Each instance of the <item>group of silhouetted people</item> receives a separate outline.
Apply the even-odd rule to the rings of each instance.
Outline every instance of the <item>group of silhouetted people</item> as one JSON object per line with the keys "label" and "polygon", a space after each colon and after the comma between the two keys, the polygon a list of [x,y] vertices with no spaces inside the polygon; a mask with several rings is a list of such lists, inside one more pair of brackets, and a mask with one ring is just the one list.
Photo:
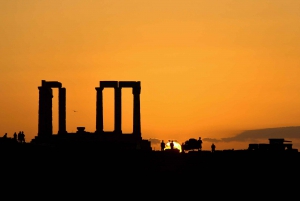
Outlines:
{"label": "group of silhouetted people", "polygon": [[[198,151],[201,151],[202,149],[202,141],[201,137],[199,137],[198,142]],[[165,143],[163,139],[161,142],[161,151],[164,151],[165,149],[166,144]],[[211,152],[214,153],[216,148],[215,144],[213,143],[212,142],[211,148]],[[170,144],[170,149],[173,150],[174,148],[174,142],[169,140]],[[184,152],[184,143],[182,143],[181,147],[182,149],[183,154]]]}
{"label": "group of silhouetted people", "polygon": [[[165,144],[164,140],[162,140],[161,145],[161,151],[164,151],[165,149],[166,144]],[[171,150],[175,149],[174,148],[174,144],[173,140],[171,141],[169,140]]]}
{"label": "group of silhouetted people", "polygon": [[[164,151],[165,149],[166,144],[165,144],[164,140],[162,140],[161,145],[161,151]],[[169,140],[171,150],[175,149],[174,148],[174,142]]]}
{"label": "group of silhouetted people", "polygon": [[[18,135],[16,132],[14,132],[13,137],[14,140],[20,143],[25,143],[25,135],[23,131],[19,131]],[[6,132],[2,138],[4,138],[4,139],[8,138],[7,135],[7,134]]]}

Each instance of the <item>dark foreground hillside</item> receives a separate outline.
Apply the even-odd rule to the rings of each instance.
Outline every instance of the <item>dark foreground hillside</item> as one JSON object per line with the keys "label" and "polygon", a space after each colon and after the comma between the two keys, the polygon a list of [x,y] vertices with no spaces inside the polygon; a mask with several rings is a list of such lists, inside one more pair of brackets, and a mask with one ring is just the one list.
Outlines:
{"label": "dark foreground hillside", "polygon": [[3,146],[0,148],[1,152],[1,160],[2,168],[14,168],[19,167],[23,169],[27,169],[32,174],[44,175],[53,173],[57,174],[90,175],[95,175],[99,174],[125,176],[148,175],[175,175],[179,177],[199,176],[214,177],[228,177],[231,175],[239,175],[239,177],[251,177],[251,174],[262,176],[272,175],[289,175],[298,174],[300,167],[299,161],[300,155],[298,152],[278,152],[233,151],[201,152],[178,153],[154,151],[123,151],[113,150],[109,151],[86,147],[76,148],[57,148],[45,147],[28,144],[22,144],[15,146]]}
{"label": "dark foreground hillside", "polygon": [[159,194],[152,195],[151,191],[167,191],[171,189],[175,198],[177,193],[187,193],[186,196],[208,196],[220,196],[226,200],[235,197],[239,198],[241,194],[258,197],[263,193],[269,197],[276,197],[276,193],[288,190],[289,194],[296,191],[290,190],[299,184],[300,157],[298,152],[272,153],[265,153],[241,151],[200,152],[178,153],[154,151],[106,151],[89,147],[73,148],[54,148],[22,144],[17,146],[0,147],[1,161],[2,183],[11,188],[16,186],[28,189],[27,192],[37,196],[39,192],[43,192],[45,197],[64,194],[76,196],[81,194],[85,197],[91,195],[95,198],[103,198],[102,196],[122,197],[127,199],[138,196],[147,197],[152,196],[154,200]]}

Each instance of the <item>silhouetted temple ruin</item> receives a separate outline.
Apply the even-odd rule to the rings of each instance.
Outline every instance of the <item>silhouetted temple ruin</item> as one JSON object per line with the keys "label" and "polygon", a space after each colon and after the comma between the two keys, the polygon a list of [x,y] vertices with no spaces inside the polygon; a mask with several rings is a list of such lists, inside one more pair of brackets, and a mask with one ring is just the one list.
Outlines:
{"label": "silhouetted temple ruin", "polygon": [[[85,131],[85,127],[77,127],[77,133],[68,133],[66,130],[66,89],[62,87],[62,83],[55,81],[48,81],[42,80],[42,86],[38,86],[39,92],[38,130],[38,134],[32,141],[32,143],[36,143],[49,144],[57,146],[77,145],[81,146],[85,145],[90,146],[94,145],[98,147],[109,149],[138,149],[151,150],[150,141],[142,139],[141,132],[140,98],[141,86],[140,81],[100,81],[100,86],[95,88],[96,90],[96,132],[89,132]],[[133,134],[123,134],[122,129],[122,119],[121,108],[122,88],[132,88],[133,100]],[[114,131],[108,132],[103,130],[103,88],[114,88],[114,104],[115,108],[114,125]],[[58,102],[58,116],[59,122],[57,134],[53,134],[52,113],[52,104],[53,92],[52,88],[58,88],[59,95]]]}

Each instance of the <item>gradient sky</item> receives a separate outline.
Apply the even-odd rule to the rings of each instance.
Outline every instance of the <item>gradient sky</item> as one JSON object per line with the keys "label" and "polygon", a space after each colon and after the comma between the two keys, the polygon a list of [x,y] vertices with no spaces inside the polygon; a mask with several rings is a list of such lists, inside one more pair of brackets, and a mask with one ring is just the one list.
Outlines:
{"label": "gradient sky", "polygon": [[[38,88],[41,84],[41,80],[61,82],[67,91],[67,132],[75,132],[77,126],[85,126],[87,131],[94,132],[96,128],[96,90],[101,80],[131,81],[141,81],[141,117],[143,138],[163,140],[175,139],[182,142],[190,138],[222,138],[231,137],[245,130],[300,125],[300,0],[294,0],[122,0],[0,0],[0,103],[1,107],[0,120],[0,133],[12,136],[13,132],[24,131],[27,142],[37,135],[38,125]],[[132,132],[132,91],[126,88],[123,92],[123,132]],[[113,90],[104,89],[104,130],[113,130]],[[58,91],[54,89],[53,130],[57,134],[58,120],[57,113]],[[217,144],[217,148],[247,148],[247,144],[234,143]],[[210,143],[203,143],[204,149],[209,149]]]}

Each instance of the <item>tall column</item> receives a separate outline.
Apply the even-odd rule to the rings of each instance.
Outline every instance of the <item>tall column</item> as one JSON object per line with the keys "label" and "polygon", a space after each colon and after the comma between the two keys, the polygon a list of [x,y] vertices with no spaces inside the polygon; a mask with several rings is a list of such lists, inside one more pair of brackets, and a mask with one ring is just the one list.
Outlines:
{"label": "tall column", "polygon": [[52,100],[53,96],[52,93],[52,89],[48,87],[38,87],[39,91],[39,100],[38,123],[38,136],[51,136],[52,134]]}
{"label": "tall column", "polygon": [[122,134],[121,125],[121,89],[120,87],[116,87],[114,88],[115,92],[115,128],[114,132],[117,133]]}
{"label": "tall column", "polygon": [[59,119],[59,127],[58,134],[65,134],[67,133],[66,128],[66,89],[64,88],[59,88]]}
{"label": "tall column", "polygon": [[139,139],[141,139],[141,121],[140,116],[141,118],[140,111],[140,93],[141,91],[140,82],[138,82],[138,85],[133,87],[133,94],[134,98],[133,103],[133,134]]}
{"label": "tall column", "polygon": [[39,91],[39,100],[38,117],[38,136],[43,136],[44,132],[45,124],[45,105],[44,107],[45,101],[45,97],[46,97],[45,93],[45,89],[42,87],[38,87]]}
{"label": "tall column", "polygon": [[46,115],[46,134],[47,136],[51,136],[53,133],[53,117],[52,106],[53,90],[50,88],[48,88],[48,91],[46,101],[46,113],[45,111]]}
{"label": "tall column", "polygon": [[97,87],[95,88],[97,92],[96,97],[96,133],[102,133],[103,131],[103,87]]}

